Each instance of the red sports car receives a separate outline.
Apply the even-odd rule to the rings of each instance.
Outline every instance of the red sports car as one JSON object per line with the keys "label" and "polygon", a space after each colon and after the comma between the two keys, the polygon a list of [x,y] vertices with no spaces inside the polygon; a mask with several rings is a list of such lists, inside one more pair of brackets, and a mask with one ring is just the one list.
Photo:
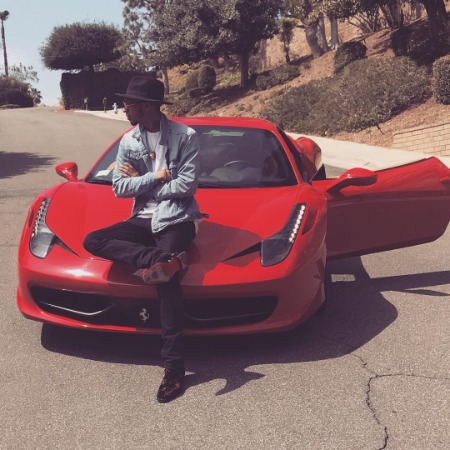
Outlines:
{"label": "red sports car", "polygon": [[[293,139],[273,124],[262,120],[237,118],[183,118],[178,120],[194,128],[200,139],[200,184],[196,196],[202,212],[207,214],[189,251],[190,263],[182,278],[186,319],[186,334],[232,334],[277,331],[293,328],[311,316],[324,302],[324,274],[327,259],[359,255],[429,242],[443,235],[450,219],[450,169],[434,157],[397,167],[375,171],[358,168],[349,170],[337,178],[326,179],[319,147],[308,138]],[[27,318],[68,327],[120,332],[159,333],[159,309],[156,288],[145,284],[134,274],[135,268],[94,257],[83,248],[82,242],[87,233],[130,217],[132,200],[115,198],[111,185],[111,178],[119,142],[119,138],[103,154],[84,178],[78,179],[76,163],[71,162],[58,165],[55,170],[67,180],[42,192],[32,203],[24,227],[19,250],[19,282],[17,292],[18,307]]]}

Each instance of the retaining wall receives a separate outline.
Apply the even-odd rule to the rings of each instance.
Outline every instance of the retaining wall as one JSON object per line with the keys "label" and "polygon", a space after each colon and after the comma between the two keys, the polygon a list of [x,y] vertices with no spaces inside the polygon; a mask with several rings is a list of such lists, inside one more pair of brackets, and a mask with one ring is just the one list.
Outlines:
{"label": "retaining wall", "polygon": [[447,122],[439,123],[432,125],[423,126],[407,129],[394,133],[393,138],[393,147],[397,149],[401,149],[443,156],[450,156],[450,121]]}

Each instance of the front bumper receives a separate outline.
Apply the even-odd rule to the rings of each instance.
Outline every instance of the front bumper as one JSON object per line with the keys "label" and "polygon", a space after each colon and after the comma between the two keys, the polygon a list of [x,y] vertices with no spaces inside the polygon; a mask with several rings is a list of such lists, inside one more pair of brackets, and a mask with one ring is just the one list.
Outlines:
{"label": "front bumper", "polygon": [[[27,252],[19,261],[19,283],[17,291],[18,307],[25,317],[38,321],[76,328],[103,331],[160,334],[158,294],[155,287],[146,285],[137,277],[133,275],[134,268],[101,260],[83,259],[55,245],[49,257],[42,261]],[[262,268],[254,257],[244,257],[237,266],[222,263],[201,277],[195,275],[196,269],[194,264],[182,279],[183,295],[185,306],[185,335],[198,335],[241,334],[280,331],[290,329],[307,319],[324,301],[323,280],[325,253],[324,247],[292,270],[283,269],[283,263],[272,267]],[[246,270],[242,270],[242,264],[247,264]]]}

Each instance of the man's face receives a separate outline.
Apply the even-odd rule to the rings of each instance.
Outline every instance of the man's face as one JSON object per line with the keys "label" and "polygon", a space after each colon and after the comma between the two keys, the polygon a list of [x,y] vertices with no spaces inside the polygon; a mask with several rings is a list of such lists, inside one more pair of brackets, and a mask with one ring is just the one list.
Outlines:
{"label": "man's face", "polygon": [[126,115],[127,119],[133,126],[138,124],[141,120],[143,107],[144,103],[137,100],[129,99],[125,99],[123,103],[123,108]]}
{"label": "man's face", "polygon": [[144,102],[136,100],[130,99],[126,99],[123,103],[123,108],[127,118],[132,126],[136,125],[144,120],[144,118],[148,118],[154,116],[159,118],[160,106],[157,102]]}

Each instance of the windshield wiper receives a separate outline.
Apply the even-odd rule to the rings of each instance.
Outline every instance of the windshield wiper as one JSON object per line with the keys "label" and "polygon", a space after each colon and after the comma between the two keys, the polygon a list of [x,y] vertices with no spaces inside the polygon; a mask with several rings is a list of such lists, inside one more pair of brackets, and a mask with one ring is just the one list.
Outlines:
{"label": "windshield wiper", "polygon": [[94,179],[89,179],[85,181],[88,183],[96,184],[107,185],[112,185],[112,182],[109,180],[104,180],[98,179],[92,178]]}

